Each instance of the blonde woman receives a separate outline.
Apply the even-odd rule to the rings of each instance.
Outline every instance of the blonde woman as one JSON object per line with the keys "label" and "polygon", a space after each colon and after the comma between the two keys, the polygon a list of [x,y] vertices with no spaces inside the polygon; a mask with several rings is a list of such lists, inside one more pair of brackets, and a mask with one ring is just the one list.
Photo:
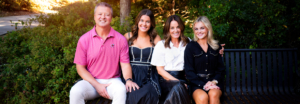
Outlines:
{"label": "blonde woman", "polygon": [[192,96],[196,103],[197,104],[219,104],[222,93],[221,89],[223,85],[221,80],[222,80],[225,69],[224,64],[222,60],[221,55],[219,51],[222,47],[217,43],[219,42],[213,39],[213,32],[211,24],[209,20],[206,16],[200,16],[195,20],[193,25],[194,37],[194,41],[191,41],[186,47],[184,55],[184,66],[186,74],[187,79],[191,82],[189,88]]}

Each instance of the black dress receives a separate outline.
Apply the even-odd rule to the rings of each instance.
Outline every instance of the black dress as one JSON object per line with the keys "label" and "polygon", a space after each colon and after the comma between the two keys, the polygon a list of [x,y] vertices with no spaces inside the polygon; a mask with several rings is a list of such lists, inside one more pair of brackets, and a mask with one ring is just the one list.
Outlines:
{"label": "black dress", "polygon": [[129,49],[130,58],[130,62],[132,69],[133,78],[132,78],[135,83],[137,83],[140,88],[141,89],[130,92],[127,93],[127,98],[126,103],[129,104],[157,104],[159,101],[159,97],[161,93],[160,90],[159,83],[159,79],[157,71],[155,66],[150,65],[152,54],[154,48],[153,47],[149,47],[141,49],[133,46],[130,46]]}
{"label": "black dress", "polygon": [[208,81],[217,80],[218,82],[217,86],[222,90],[223,90],[223,81],[222,81],[224,77],[225,67],[220,54],[219,55],[219,50],[222,48],[219,44],[219,49],[216,50],[212,49],[210,45],[208,43],[208,49],[206,54],[201,47],[197,42],[193,41],[186,46],[186,47],[184,55],[184,66],[186,74],[187,79],[190,81],[190,85],[189,89],[191,90],[190,92],[191,96],[193,92],[197,89],[202,89],[203,91],[203,87]]}

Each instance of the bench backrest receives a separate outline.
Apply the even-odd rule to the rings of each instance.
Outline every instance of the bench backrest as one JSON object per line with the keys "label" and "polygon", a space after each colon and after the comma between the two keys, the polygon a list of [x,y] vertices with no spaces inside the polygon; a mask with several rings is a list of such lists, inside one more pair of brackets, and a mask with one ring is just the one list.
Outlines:
{"label": "bench backrest", "polygon": [[293,92],[293,87],[295,84],[297,79],[295,79],[296,73],[298,73],[297,64],[297,49],[225,49],[223,59],[225,66],[226,70],[225,77],[225,89],[224,91],[228,93],[232,92],[236,92],[239,94],[248,92],[250,94],[257,94],[257,92],[269,92],[268,94],[276,93],[280,92],[281,93],[289,93]]}

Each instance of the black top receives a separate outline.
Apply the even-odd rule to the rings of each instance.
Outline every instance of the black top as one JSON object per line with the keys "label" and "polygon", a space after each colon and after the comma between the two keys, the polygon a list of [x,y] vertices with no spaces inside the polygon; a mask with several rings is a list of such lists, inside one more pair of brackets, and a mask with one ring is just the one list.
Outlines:
{"label": "black top", "polygon": [[[208,45],[208,49],[206,54],[201,47],[197,42],[193,41],[191,41],[186,47],[184,55],[184,66],[186,74],[187,79],[190,81],[192,86],[197,86],[201,88],[209,81],[216,80],[219,82],[221,82],[222,74],[225,70],[225,67],[220,54],[219,55],[219,50],[222,48],[219,44],[219,49],[215,50],[212,49],[210,45]],[[205,75],[209,74],[211,75],[207,78],[208,77],[201,77],[197,74],[205,74]]]}
{"label": "black top", "polygon": [[140,87],[144,87],[147,83],[151,83],[155,89],[158,95],[160,95],[159,78],[157,71],[155,66],[153,66],[149,63],[151,63],[152,54],[154,49],[153,47],[148,47],[141,49],[137,47],[131,46],[129,48],[130,59],[130,63],[132,68],[132,78],[135,83]]}

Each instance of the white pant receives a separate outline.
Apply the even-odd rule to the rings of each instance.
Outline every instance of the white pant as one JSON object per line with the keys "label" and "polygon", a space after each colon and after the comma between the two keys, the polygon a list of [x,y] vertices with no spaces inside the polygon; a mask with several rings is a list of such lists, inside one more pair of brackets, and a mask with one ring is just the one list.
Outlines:
{"label": "white pant", "polygon": [[[78,82],[71,88],[70,93],[70,104],[83,104],[85,103],[84,100],[91,100],[96,98],[100,96],[93,86],[87,81],[83,80],[82,80]],[[125,86],[122,82],[120,78],[113,78],[109,79],[96,79],[99,83],[104,84],[112,83],[106,88],[111,100],[112,100],[112,104],[125,104],[126,100],[126,90]]]}

